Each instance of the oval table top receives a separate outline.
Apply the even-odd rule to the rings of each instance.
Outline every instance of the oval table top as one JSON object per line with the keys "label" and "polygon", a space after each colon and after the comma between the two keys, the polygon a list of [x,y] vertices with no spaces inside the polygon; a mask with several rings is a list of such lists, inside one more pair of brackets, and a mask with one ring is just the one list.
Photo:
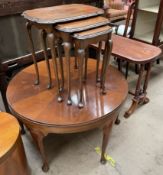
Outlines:
{"label": "oval table top", "polygon": [[[47,89],[48,78],[47,74],[46,65],[44,61],[38,63],[40,74],[40,85],[34,85],[35,73],[34,66],[32,65],[24,69],[17,74],[10,82],[8,86],[7,93],[7,98],[9,105],[12,110],[18,117],[28,121],[43,125],[56,126],[69,126],[78,125],[89,124],[106,117],[118,109],[122,105],[126,98],[128,93],[128,84],[124,77],[115,67],[109,66],[107,74],[106,82],[106,86],[107,94],[103,96],[100,92],[100,89],[96,83],[96,61],[92,59],[88,59],[88,68],[87,81],[83,88],[84,92],[84,108],[80,109],[78,107],[78,88],[79,84],[78,77],[78,70],[74,68],[74,59],[71,58],[72,63],[71,66],[72,91],[71,95],[72,99],[72,106],[67,106],[67,87],[65,82],[65,90],[63,94],[64,101],[62,103],[58,103],[57,98],[56,87],[56,83],[53,72],[52,66],[50,61],[52,75],[53,85],[52,89]],[[64,73],[66,74],[66,70]],[[65,68],[65,62],[64,65]]]}
{"label": "oval table top", "polygon": [[25,18],[30,21],[33,22],[41,24],[54,24],[64,22],[81,19],[91,17],[100,15],[104,14],[104,11],[101,9],[93,6],[81,4],[66,4],[68,5],[63,5],[48,7],[34,9],[25,11],[22,15]]}
{"label": "oval table top", "polygon": [[19,124],[15,117],[9,114],[4,112],[0,112],[0,163],[3,162],[3,161],[10,152],[14,147],[16,143],[19,136]]}

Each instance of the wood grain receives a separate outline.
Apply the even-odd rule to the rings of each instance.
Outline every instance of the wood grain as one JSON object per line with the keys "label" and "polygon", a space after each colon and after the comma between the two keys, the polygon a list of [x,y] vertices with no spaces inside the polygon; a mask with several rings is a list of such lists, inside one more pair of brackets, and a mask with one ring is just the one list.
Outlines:
{"label": "wood grain", "polygon": [[101,16],[97,16],[97,17],[90,18],[82,20],[79,20],[77,21],[64,24],[58,24],[56,27],[56,29],[60,31],[72,33],[73,32],[79,32],[85,30],[86,30],[97,27],[104,25],[106,25],[110,22],[109,21],[108,19]]}
{"label": "wood grain", "polygon": [[104,12],[102,9],[95,7],[87,5],[81,4],[71,4],[67,5],[62,5],[50,7],[34,9],[35,10],[29,10],[25,11],[22,15],[27,19],[30,21],[42,24],[53,24],[57,23],[70,21],[80,19],[96,16],[104,14]]}
{"label": "wood grain", "polygon": [[17,140],[19,136],[19,125],[17,121],[14,117],[9,114],[2,112],[0,112],[0,134],[1,132],[0,137],[0,163],[3,160],[12,149],[13,147],[14,149]]}

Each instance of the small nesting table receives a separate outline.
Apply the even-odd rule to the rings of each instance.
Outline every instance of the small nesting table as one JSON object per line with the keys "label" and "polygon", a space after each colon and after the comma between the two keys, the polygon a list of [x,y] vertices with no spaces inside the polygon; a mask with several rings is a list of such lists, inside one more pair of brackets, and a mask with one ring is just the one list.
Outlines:
{"label": "small nesting table", "polygon": [[12,116],[9,114],[2,112],[0,112],[0,175],[30,175],[30,171],[28,166],[27,161],[25,154],[23,144],[20,135],[20,130],[18,121]]}
{"label": "small nesting table", "polygon": [[[51,52],[54,70],[56,76],[57,82],[56,82],[58,89],[58,101],[60,102],[62,101],[62,97],[61,93],[64,82],[63,67],[62,68],[63,62],[62,58],[60,55],[60,47],[61,43],[58,42],[60,42],[56,35],[55,28],[56,24],[70,21],[83,19],[100,15],[104,14],[103,10],[92,6],[80,4],[71,4],[69,5],[64,5],[49,7],[30,10],[26,11],[22,14],[27,21],[26,25],[30,41],[31,50],[32,50],[33,61],[35,66],[36,76],[35,84],[39,84],[40,80],[39,79],[39,71],[36,58],[35,53],[34,45],[32,37],[31,29],[33,26],[37,28],[42,30],[41,39],[44,52],[44,56],[46,61],[48,76],[48,88],[51,88],[51,74],[48,57],[47,56],[47,44],[46,39],[48,39],[49,46],[51,50]],[[58,69],[57,58],[56,60],[57,53],[55,48],[59,49],[58,50],[60,66],[61,72],[62,82],[59,81]],[[69,53],[69,52],[70,48],[69,43],[65,45],[65,53]],[[69,54],[66,54],[67,58]]]}
{"label": "small nesting table", "polygon": [[[96,128],[101,127],[103,128],[103,136],[102,149],[101,162],[104,163],[105,161],[104,155],[109,138],[110,132],[115,121],[123,105],[127,96],[128,90],[128,86],[127,82],[121,73],[110,65],[107,72],[106,81],[106,86],[107,94],[103,95],[100,94],[100,88],[96,86],[96,61],[88,58],[88,65],[87,76],[89,80],[86,84],[83,85],[83,100],[86,104],[84,108],[79,109],[75,106],[78,104],[78,96],[76,92],[78,85],[78,70],[74,68],[74,62],[72,62],[74,58],[72,58],[70,63],[71,67],[72,83],[72,106],[70,107],[63,103],[58,103],[56,98],[57,94],[57,87],[53,85],[51,89],[46,88],[46,81],[48,76],[46,73],[46,66],[44,62],[39,62],[38,64],[40,71],[40,78],[41,82],[37,87],[32,83],[35,78],[35,70],[33,65],[26,68],[18,73],[10,82],[7,91],[7,98],[9,106],[13,114],[21,120],[26,126],[29,130],[40,151],[42,157],[43,163],[43,171],[48,171],[49,167],[48,162],[44,148],[43,141],[44,137],[51,133],[57,133],[61,134],[82,132]],[[53,73],[52,76],[52,81],[55,85],[56,81],[57,81]],[[66,64],[64,59],[64,64]]]}
{"label": "small nesting table", "polygon": [[[113,47],[112,51],[112,55],[123,60],[125,60],[130,63],[138,64],[140,65],[140,69],[138,78],[136,86],[135,92],[128,92],[134,96],[132,104],[124,116],[127,118],[134,112],[138,105],[139,104],[145,104],[149,102],[149,98],[147,98],[147,91],[148,83],[150,76],[151,66],[152,62],[156,60],[160,56],[161,52],[162,52],[160,48],[141,42],[127,38],[113,34],[112,35]],[[145,77],[143,83],[143,78],[145,71],[145,65],[146,67],[146,72]],[[93,45],[94,49],[98,49],[97,45]],[[104,51],[104,45],[103,43],[102,48]]]}

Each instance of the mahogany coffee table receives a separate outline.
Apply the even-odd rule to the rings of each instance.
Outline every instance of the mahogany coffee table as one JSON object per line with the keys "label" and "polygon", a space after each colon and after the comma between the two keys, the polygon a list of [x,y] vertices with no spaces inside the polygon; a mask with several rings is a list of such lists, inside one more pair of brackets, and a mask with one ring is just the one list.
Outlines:
{"label": "mahogany coffee table", "polygon": [[[115,122],[124,103],[128,93],[128,86],[127,82],[121,73],[110,65],[107,74],[106,84],[106,88],[107,94],[105,95],[100,94],[100,89],[96,83],[96,60],[88,59],[88,75],[87,81],[84,85],[83,90],[85,107],[81,109],[78,108],[78,97],[77,90],[79,85],[77,80],[78,76],[78,70],[74,68],[74,63],[71,64],[72,86],[72,106],[69,106],[65,103],[58,103],[56,96],[57,96],[57,92],[56,79],[54,78],[54,74],[52,74],[52,80],[53,84],[51,89],[46,88],[48,76],[46,73],[46,63],[43,61],[39,63],[40,75],[40,81],[41,83],[37,86],[33,84],[35,77],[35,72],[34,65],[28,67],[18,73],[10,82],[7,91],[7,98],[9,106],[13,114],[20,120],[24,123],[29,130],[39,149],[42,157],[43,163],[42,171],[48,171],[49,167],[44,148],[43,141],[44,137],[51,133],[60,133],[60,134],[81,132],[89,130],[100,127],[103,127],[103,134],[102,149],[101,162],[105,163],[104,155],[107,145],[109,138],[110,132],[114,123]],[[64,101],[67,97],[64,94],[68,93],[63,93]],[[71,61],[75,60],[71,57]],[[65,91],[67,88],[65,86]]]}

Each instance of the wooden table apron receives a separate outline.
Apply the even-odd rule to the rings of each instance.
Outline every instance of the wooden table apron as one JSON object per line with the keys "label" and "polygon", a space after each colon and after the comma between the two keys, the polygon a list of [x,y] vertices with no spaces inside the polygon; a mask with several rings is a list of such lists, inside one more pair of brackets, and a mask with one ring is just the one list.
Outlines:
{"label": "wooden table apron", "polygon": [[[57,102],[56,85],[54,74],[52,74],[52,78],[53,82],[52,89],[47,89],[46,84],[48,76],[46,70],[46,65],[44,61],[37,64],[40,70],[40,85],[33,85],[35,77],[35,71],[33,65],[28,67],[17,74],[10,82],[7,91],[7,98],[9,106],[14,115],[20,119],[29,129],[39,148],[41,153],[44,164],[43,165],[43,170],[46,171],[48,170],[48,163],[46,157],[45,151],[43,145],[43,139],[47,134],[52,133],[57,133],[61,134],[66,133],[75,133],[90,130],[99,127],[104,127],[103,137],[102,152],[101,160],[104,161],[104,154],[109,136],[112,126],[116,119],[120,111],[127,96],[128,92],[128,86],[127,82],[121,73],[110,65],[107,74],[106,84],[106,88],[107,94],[105,95],[100,94],[100,88],[96,84],[96,61],[91,59],[88,60],[88,78],[86,83],[84,86],[84,103],[88,103],[86,104],[83,109],[79,109],[77,105],[78,99],[77,100],[78,95],[77,91],[78,81],[78,70],[74,69],[73,58],[72,59],[71,67],[72,83],[72,106],[67,106],[67,104],[64,100],[61,104]],[[66,92],[64,92],[63,96],[66,100]],[[65,65],[65,58],[64,61],[64,67]],[[50,63],[51,69],[53,68]],[[66,70],[64,73],[67,74]]]}

